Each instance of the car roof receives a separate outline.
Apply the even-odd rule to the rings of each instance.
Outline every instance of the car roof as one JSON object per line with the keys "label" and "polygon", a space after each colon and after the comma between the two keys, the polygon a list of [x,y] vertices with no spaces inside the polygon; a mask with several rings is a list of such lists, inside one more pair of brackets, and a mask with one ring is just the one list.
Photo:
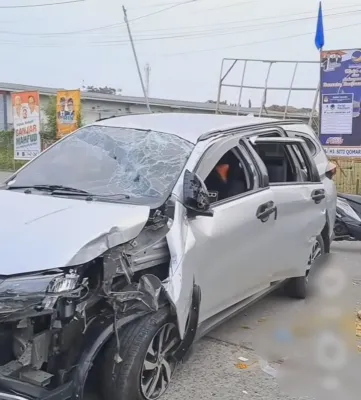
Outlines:
{"label": "car roof", "polygon": [[233,129],[262,124],[279,122],[282,126],[282,121],[270,118],[262,118],[250,116],[235,116],[208,114],[173,113],[156,113],[152,114],[143,114],[115,117],[98,121],[91,125],[114,127],[156,131],[176,135],[194,144],[199,140],[201,136],[214,133],[227,131]]}

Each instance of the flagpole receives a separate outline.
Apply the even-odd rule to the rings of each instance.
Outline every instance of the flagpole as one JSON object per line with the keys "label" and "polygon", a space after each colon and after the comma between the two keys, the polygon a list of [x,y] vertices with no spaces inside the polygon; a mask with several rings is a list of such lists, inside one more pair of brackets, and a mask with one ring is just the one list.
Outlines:
{"label": "flagpole", "polygon": [[[320,0],[319,5],[318,13],[316,30],[315,39],[315,44],[319,52],[319,71],[320,71],[318,88],[316,92],[312,111],[311,115],[311,120],[314,113],[316,109],[318,97],[320,98],[319,112],[318,125],[319,134],[320,134],[321,122],[321,83],[322,85],[321,78],[322,56],[325,41],[324,38],[323,14],[322,7],[322,1]],[[310,125],[312,123],[310,119]]]}

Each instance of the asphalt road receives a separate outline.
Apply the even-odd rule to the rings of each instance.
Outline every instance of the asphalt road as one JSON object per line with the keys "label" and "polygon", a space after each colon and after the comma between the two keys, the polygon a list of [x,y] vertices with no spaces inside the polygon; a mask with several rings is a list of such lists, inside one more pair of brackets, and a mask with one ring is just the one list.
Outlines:
{"label": "asphalt road", "polygon": [[[244,400],[248,399],[291,400],[296,398],[283,393],[274,378],[262,370],[255,349],[254,339],[262,335],[264,344],[272,343],[267,336],[269,323],[280,321],[285,324],[298,318],[308,305],[303,301],[289,299],[281,293],[277,292],[265,298],[213,331],[194,345],[194,351],[187,363],[179,367],[174,377],[171,387],[163,398],[165,400],[183,400],[188,399],[207,400],[211,399],[220,400]],[[347,272],[352,290],[352,301],[349,308],[361,309],[361,243],[338,243],[333,245],[331,263],[342,267]],[[10,174],[0,172],[0,182]],[[248,359],[239,365],[239,356]],[[278,364],[270,364],[277,369]],[[238,367],[247,367],[242,370]]]}

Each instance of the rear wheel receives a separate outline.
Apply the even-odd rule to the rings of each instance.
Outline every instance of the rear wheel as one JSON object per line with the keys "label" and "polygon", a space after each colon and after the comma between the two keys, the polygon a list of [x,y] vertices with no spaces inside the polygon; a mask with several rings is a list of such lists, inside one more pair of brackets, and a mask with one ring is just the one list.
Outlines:
{"label": "rear wheel", "polygon": [[312,249],[311,254],[309,260],[309,269],[305,276],[293,278],[288,281],[285,286],[285,291],[288,296],[293,298],[302,299],[306,299],[308,291],[308,286],[310,276],[310,272],[314,264],[316,259],[325,253],[325,248],[323,239],[321,235],[316,237],[316,241]]}
{"label": "rear wheel", "polygon": [[123,360],[119,363],[114,362],[117,349],[116,339],[112,340],[105,350],[101,367],[103,372],[102,387],[104,398],[114,400],[156,400],[167,390],[176,365],[172,355],[179,345],[180,341],[178,330],[174,322],[169,319],[169,310],[165,307],[154,314],[148,315],[125,328],[120,337],[120,356]]}

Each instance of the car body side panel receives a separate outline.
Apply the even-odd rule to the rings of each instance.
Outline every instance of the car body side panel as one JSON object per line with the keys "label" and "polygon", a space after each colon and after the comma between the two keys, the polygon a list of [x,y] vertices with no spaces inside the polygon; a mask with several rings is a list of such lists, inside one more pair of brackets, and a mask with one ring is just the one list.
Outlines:
{"label": "car body side panel", "polygon": [[282,242],[283,255],[280,259],[282,266],[273,274],[273,280],[285,279],[290,277],[303,276],[307,270],[309,257],[317,235],[321,233],[326,221],[326,212],[325,199],[318,204],[311,199],[311,194],[314,190],[323,189],[323,183],[306,183],[302,184],[271,185],[271,189],[275,197],[275,202],[278,212],[277,224],[274,233]]}
{"label": "car body side panel", "polygon": [[169,272],[169,280],[163,284],[167,292],[168,296],[176,311],[178,323],[178,327],[181,338],[183,339],[192,300],[192,296],[195,272],[195,265],[192,261],[192,252],[193,251],[196,241],[186,215],[186,210],[182,204],[177,201],[175,205],[175,211],[174,220],[171,229],[166,236],[171,258]]}

